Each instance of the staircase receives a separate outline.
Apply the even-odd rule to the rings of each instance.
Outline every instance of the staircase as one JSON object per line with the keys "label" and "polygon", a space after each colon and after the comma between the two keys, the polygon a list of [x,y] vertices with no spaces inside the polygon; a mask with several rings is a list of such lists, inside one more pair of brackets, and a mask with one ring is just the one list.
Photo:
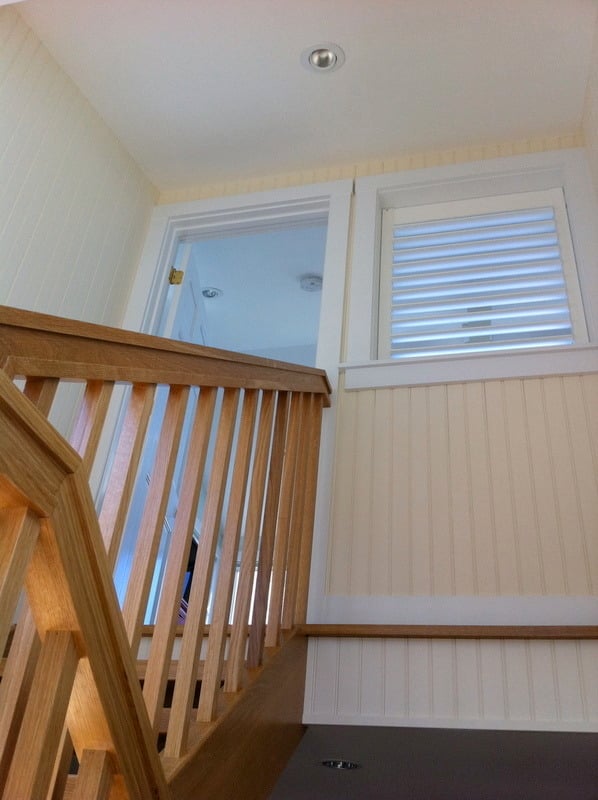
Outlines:
{"label": "staircase", "polygon": [[[223,798],[264,799],[300,737],[306,645],[300,626],[305,623],[322,408],[329,404],[329,383],[321,371],[0,307],[0,645],[4,654],[0,692],[0,790],[2,798]],[[186,607],[181,607],[191,548],[197,550]]]}

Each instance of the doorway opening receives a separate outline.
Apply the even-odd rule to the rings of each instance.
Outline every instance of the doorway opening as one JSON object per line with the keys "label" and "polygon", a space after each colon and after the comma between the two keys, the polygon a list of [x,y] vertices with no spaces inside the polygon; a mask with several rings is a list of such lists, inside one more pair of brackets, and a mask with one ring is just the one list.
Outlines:
{"label": "doorway opening", "polygon": [[307,366],[315,366],[318,335],[328,220],[322,218],[308,222],[261,226],[252,231],[189,239],[179,242],[175,257],[175,267],[184,273],[182,284],[170,288],[164,310],[163,335],[189,342]]}
{"label": "doorway opening", "polygon": [[[161,336],[169,335],[210,346],[232,347],[213,337],[214,330],[201,330],[202,320],[208,320],[208,314],[200,314],[202,304],[213,298],[203,297],[202,277],[198,281],[201,299],[197,295],[193,300],[197,315],[190,309],[177,320],[179,302],[189,295],[168,283],[170,268],[186,269],[194,243],[218,239],[233,240],[256,234],[313,227],[319,230],[324,249],[321,292],[314,292],[320,311],[312,311],[317,321],[317,335],[308,342],[310,364],[316,340],[315,366],[325,370],[333,390],[332,406],[325,414],[322,425],[314,533],[312,568],[308,617],[313,619],[322,605],[325,594],[328,519],[331,497],[336,410],[335,393],[338,381],[343,321],[345,279],[353,184],[349,179],[329,183],[283,188],[249,194],[192,201],[155,207],[124,322],[124,327]],[[292,283],[299,299],[308,296],[296,283],[299,269],[312,274],[318,271],[311,260],[306,267],[296,265]],[[283,263],[288,264],[299,247],[290,244]],[[265,301],[270,294],[271,281],[267,278],[261,292]],[[284,359],[291,361],[290,348],[300,345],[288,339]],[[245,303],[250,309],[254,320],[261,314],[256,305]],[[253,352],[265,356],[265,348],[258,341]],[[247,339],[239,350],[249,353],[251,348]],[[280,359],[283,355],[270,349],[268,357]],[[187,331],[176,330],[186,318]]]}

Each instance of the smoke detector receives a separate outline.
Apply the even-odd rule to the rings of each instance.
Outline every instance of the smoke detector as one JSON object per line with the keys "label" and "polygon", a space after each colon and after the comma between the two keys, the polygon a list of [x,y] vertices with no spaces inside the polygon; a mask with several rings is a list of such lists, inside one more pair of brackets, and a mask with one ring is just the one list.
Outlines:
{"label": "smoke detector", "polygon": [[301,289],[307,292],[316,292],[321,291],[322,285],[322,276],[314,273],[310,273],[300,276],[299,281]]}

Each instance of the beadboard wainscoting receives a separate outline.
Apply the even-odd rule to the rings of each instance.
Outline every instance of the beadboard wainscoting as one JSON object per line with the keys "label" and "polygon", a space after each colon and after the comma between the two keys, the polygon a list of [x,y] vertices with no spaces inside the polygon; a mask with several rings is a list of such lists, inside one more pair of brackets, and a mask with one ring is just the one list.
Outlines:
{"label": "beadboard wainscoting", "polygon": [[0,303],[110,325],[121,324],[154,201],[154,189],[123,146],[15,9],[9,6],[0,8],[0,105],[3,114],[0,129],[0,258]]}
{"label": "beadboard wainscoting", "polygon": [[375,639],[317,638],[309,642],[304,718],[306,724],[342,724],[544,730],[598,731],[598,641]]}
{"label": "beadboard wainscoting", "polygon": [[593,596],[598,588],[598,374],[587,374],[350,391],[339,397],[337,447],[328,563],[327,594],[347,596],[471,596]]}

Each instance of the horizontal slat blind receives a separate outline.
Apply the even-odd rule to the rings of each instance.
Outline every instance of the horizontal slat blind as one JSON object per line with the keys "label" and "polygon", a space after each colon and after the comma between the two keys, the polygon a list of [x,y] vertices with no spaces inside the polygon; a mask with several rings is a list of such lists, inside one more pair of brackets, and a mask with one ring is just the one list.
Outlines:
{"label": "horizontal slat blind", "polygon": [[[573,324],[569,301],[571,292],[577,292],[572,246],[569,239],[563,195],[560,189],[406,209],[389,209],[384,212],[383,224],[380,323],[380,356],[396,359],[573,344],[579,336]],[[539,200],[548,200],[550,204],[532,205]],[[567,281],[565,261],[571,262]]]}

